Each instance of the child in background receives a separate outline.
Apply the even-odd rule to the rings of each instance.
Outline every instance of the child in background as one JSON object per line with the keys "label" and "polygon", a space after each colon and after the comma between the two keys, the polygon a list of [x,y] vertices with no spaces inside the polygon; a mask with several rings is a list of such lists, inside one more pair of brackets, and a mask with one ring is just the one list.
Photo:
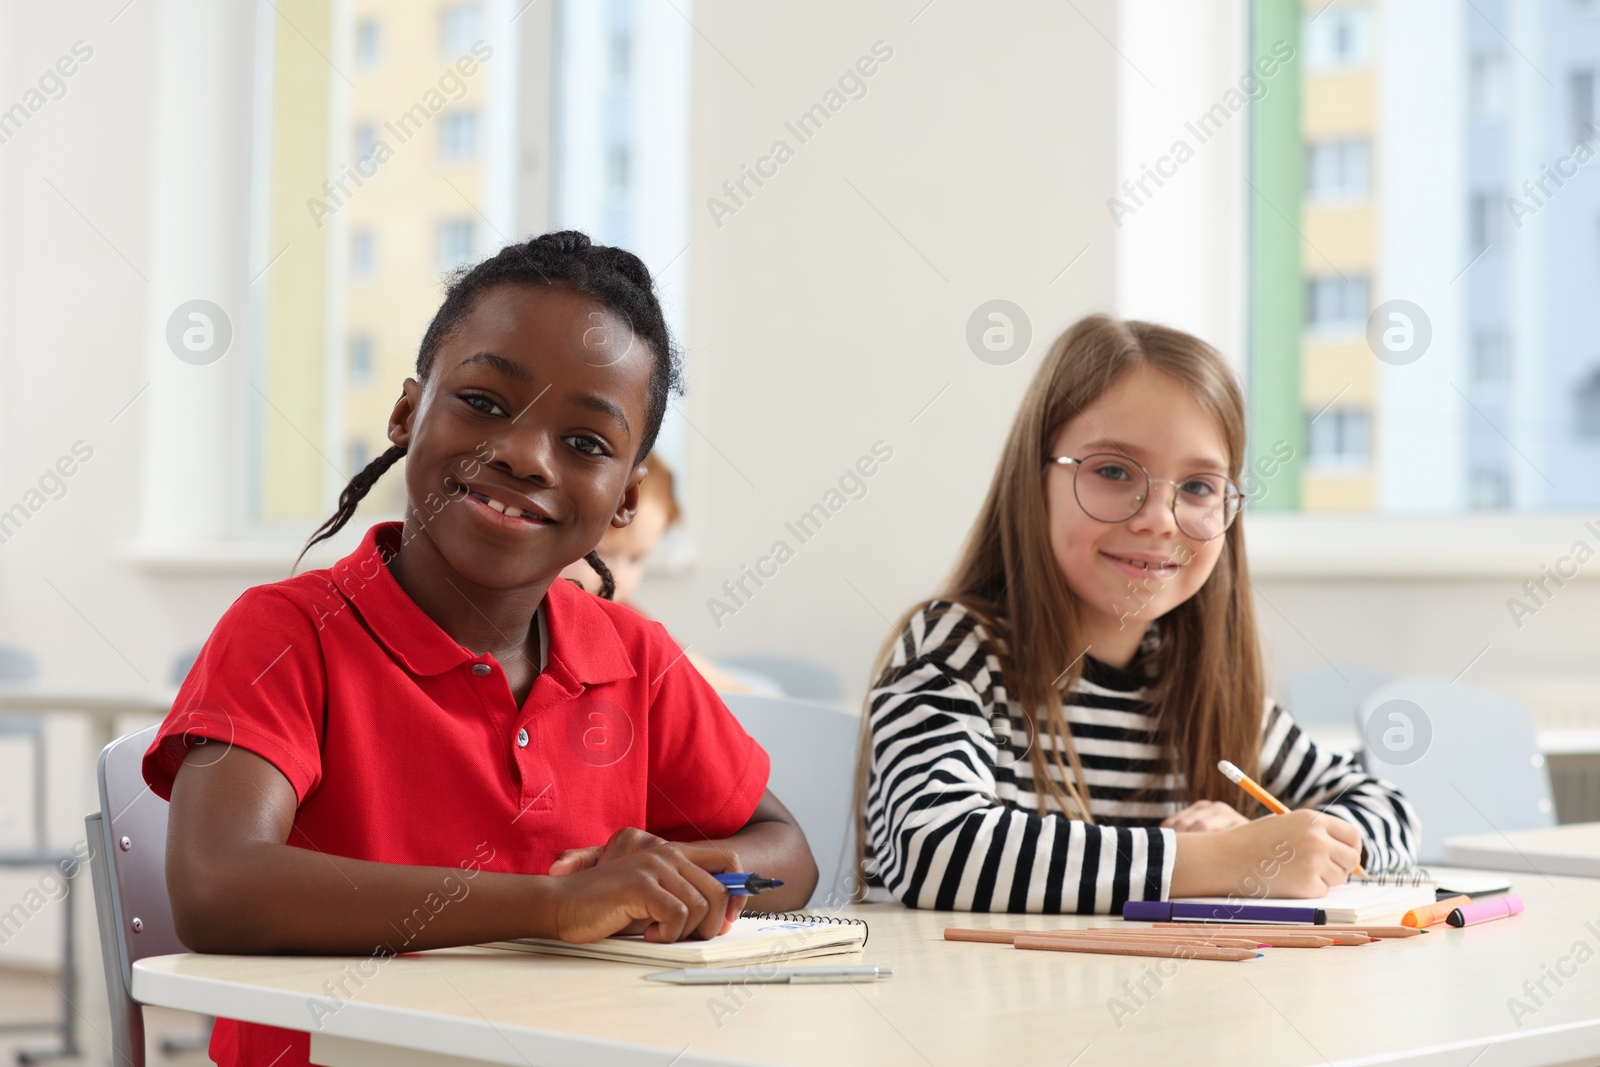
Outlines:
{"label": "child in background", "polygon": [[[623,528],[609,527],[594,552],[609,573],[610,583],[585,557],[565,569],[561,576],[592,593],[633,607],[632,598],[642,580],[646,563],[666,533],[681,520],[682,513],[675,494],[673,473],[659,452],[651,451],[642,465],[647,473],[640,485],[639,507],[632,522]],[[688,652],[687,658],[713,688],[720,692],[742,693],[756,691],[753,687],[735,679],[728,672],[693,652]]]}
{"label": "child in background", "polygon": [[[1073,325],[1051,348],[1024,398],[979,515],[942,595],[909,611],[881,651],[864,721],[857,789],[868,879],[914,907],[979,911],[1118,913],[1125,901],[1231,894],[1311,898],[1344,881],[1358,862],[1374,872],[1411,866],[1419,837],[1414,810],[1393,786],[1365,773],[1352,754],[1320,750],[1265,693],[1236,487],[1245,458],[1245,412],[1239,388],[1219,353],[1195,337],[1159,326],[1094,316]],[[1252,820],[1257,804],[1217,770],[1228,759],[1297,811]]]}
{"label": "child in background", "polygon": [[[650,275],[638,257],[565,231],[511,246],[456,277],[420,344],[416,377],[405,381],[387,427],[393,447],[356,475],[308,546],[343,528],[378,477],[405,456],[405,521],[374,524],[356,551],[332,566],[245,591],[216,625],[143,762],[151,790],[170,801],[166,874],[176,930],[185,945],[200,952],[376,956],[531,936],[585,942],[628,931],[657,942],[718,935],[740,908],[712,874],[751,870],[786,882],[760,901],[778,912],[806,902],[817,871],[799,826],[767,788],[769,761],[657,624],[556,579],[611,527],[626,527],[638,508],[639,480],[680,371]],[[287,1067],[310,1064],[307,1033],[218,1019],[209,1051],[218,1064]]]}

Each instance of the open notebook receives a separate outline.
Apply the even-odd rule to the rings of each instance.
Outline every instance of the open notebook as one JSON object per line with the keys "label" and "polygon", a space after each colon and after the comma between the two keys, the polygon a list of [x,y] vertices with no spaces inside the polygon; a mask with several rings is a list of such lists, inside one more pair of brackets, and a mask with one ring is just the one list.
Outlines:
{"label": "open notebook", "polygon": [[683,941],[667,944],[648,942],[638,936],[608,938],[584,945],[541,939],[523,939],[492,943],[489,947],[520,951],[639,963],[693,965],[745,964],[796,959],[856,951],[865,945],[869,931],[864,920],[800,913],[747,913],[736,920],[730,931],[709,940]]}
{"label": "open notebook", "polygon": [[1513,884],[1501,875],[1477,871],[1417,868],[1367,877],[1357,876],[1356,881],[1389,886],[1428,886],[1433,888],[1439,900],[1460,895],[1476,897],[1509,891]]}

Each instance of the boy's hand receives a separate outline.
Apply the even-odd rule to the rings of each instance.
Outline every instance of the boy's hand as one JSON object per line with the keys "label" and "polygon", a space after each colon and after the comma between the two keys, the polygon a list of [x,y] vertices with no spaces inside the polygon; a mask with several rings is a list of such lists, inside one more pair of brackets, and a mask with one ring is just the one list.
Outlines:
{"label": "boy's hand", "polygon": [[1162,820],[1160,826],[1180,832],[1202,832],[1227,830],[1244,825],[1250,821],[1233,807],[1216,801],[1201,800]]}
{"label": "boy's hand", "polygon": [[551,866],[550,875],[559,876],[558,937],[575,944],[617,934],[640,934],[651,941],[676,941],[692,935],[707,938],[728,931],[749,897],[730,897],[712,874],[740,870],[737,855],[729,848],[703,843],[673,843],[637,828],[625,827],[615,832],[605,845],[565,850]]}

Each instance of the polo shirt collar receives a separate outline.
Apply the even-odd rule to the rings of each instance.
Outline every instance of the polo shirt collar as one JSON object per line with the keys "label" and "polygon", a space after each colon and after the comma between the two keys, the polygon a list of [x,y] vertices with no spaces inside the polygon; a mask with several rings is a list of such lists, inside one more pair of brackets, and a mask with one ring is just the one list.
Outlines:
{"label": "polo shirt collar", "polygon": [[[404,523],[392,521],[371,526],[357,549],[329,568],[329,577],[382,645],[415,675],[436,675],[459,667],[478,658],[452,638],[407,595],[385,564],[399,551]],[[563,579],[554,581],[544,599],[548,640],[547,674],[566,689],[616,680],[635,674],[624,644],[606,611],[590,595]]]}

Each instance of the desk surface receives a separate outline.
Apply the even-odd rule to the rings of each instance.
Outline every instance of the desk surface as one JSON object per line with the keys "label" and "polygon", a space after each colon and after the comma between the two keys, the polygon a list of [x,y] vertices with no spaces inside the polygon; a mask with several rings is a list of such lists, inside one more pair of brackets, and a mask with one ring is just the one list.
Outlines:
{"label": "desk surface", "polygon": [[[1450,862],[1458,866],[1491,867],[1508,870],[1600,878],[1600,821],[1505,833],[1489,833],[1451,837],[1443,843]],[[1600,924],[1600,907],[1596,907],[1595,919]]]}
{"label": "desk surface", "polygon": [[[811,962],[865,962],[893,966],[895,977],[873,985],[678,987],[642,981],[655,968],[472,948],[444,950],[390,960],[199,956],[158,956],[135,965],[132,992],[141,1002],[313,1031],[313,1062],[338,1065],[577,1064],[910,1064],[1046,1063],[1082,1067],[1204,1061],[1246,1065],[1421,1063],[1452,1067],[1594,1063],[1600,1049],[1600,902],[1593,881],[1528,875],[1517,878],[1527,911],[1510,919],[1358,947],[1273,951],[1245,964],[1072,955],[941,940],[945,925],[1040,929],[1105,924],[1104,917],[980,915],[912,911],[890,904],[843,909],[872,923],[865,951]],[[341,1005],[326,998],[342,975],[351,998]],[[1176,969],[1158,988],[1150,976],[1154,963]],[[1509,999],[1517,997],[1528,1011],[1514,1018]],[[1547,996],[1523,987],[1544,977]],[[1145,979],[1145,994],[1124,986]],[[1560,988],[1546,976],[1564,971]]]}

